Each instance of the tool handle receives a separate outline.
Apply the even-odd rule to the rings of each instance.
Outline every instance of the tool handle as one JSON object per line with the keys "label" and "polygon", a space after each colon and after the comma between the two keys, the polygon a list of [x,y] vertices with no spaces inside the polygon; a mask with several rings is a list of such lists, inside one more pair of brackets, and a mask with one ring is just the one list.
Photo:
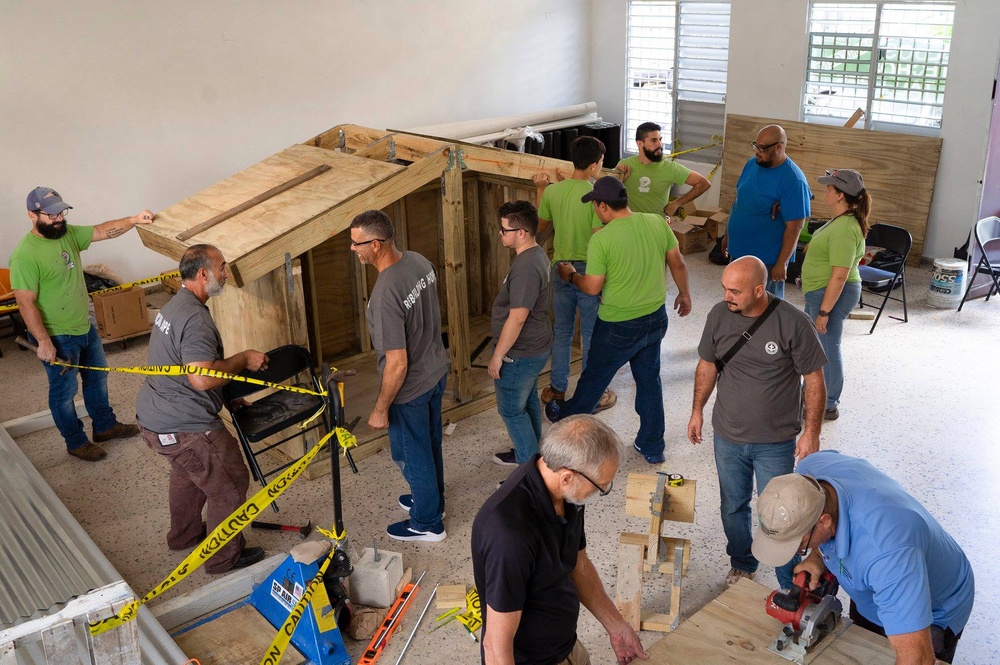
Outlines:
{"label": "tool handle", "polygon": [[[15,342],[22,347],[36,352],[37,354],[38,349],[37,345],[30,342],[22,337],[19,336],[15,338]],[[59,375],[65,375],[69,368],[67,367],[62,367]],[[62,363],[66,363],[68,362],[57,357],[56,360]]]}

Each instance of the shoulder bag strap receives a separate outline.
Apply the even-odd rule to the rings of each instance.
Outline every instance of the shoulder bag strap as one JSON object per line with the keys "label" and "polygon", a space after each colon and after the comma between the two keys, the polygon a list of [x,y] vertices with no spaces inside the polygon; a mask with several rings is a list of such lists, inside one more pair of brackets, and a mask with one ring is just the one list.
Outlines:
{"label": "shoulder bag strap", "polygon": [[766,309],[742,335],[737,341],[721,359],[716,359],[715,364],[718,372],[721,373],[725,367],[752,337],[753,335],[777,307],[781,300],[776,296],[772,296],[772,299]]}

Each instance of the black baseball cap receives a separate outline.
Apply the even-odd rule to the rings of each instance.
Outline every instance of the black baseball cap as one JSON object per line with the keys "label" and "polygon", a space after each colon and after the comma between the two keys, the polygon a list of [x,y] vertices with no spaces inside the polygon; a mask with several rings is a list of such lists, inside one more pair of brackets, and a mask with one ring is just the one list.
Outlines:
{"label": "black baseball cap", "polygon": [[627,200],[627,190],[624,184],[614,176],[605,176],[598,179],[595,183],[592,191],[582,197],[581,202],[585,203],[593,201],[602,202],[613,202]]}

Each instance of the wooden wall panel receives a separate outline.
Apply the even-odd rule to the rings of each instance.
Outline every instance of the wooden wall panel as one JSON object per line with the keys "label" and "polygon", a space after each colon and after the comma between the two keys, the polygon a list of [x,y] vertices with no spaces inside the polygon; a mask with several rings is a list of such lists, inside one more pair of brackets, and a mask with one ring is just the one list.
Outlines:
{"label": "wooden wall panel", "polygon": [[359,352],[361,348],[356,323],[357,319],[354,289],[355,282],[352,273],[352,264],[358,262],[350,249],[350,231],[343,231],[312,249],[312,282],[315,287],[314,299],[315,307],[311,313],[321,337],[320,347],[323,361],[329,361]]}
{"label": "wooden wall panel", "polygon": [[851,168],[861,172],[873,200],[871,222],[903,226],[914,237],[910,263],[917,264],[922,254],[942,143],[942,139],[887,132],[853,129],[758,117],[731,114],[727,116],[723,160],[720,205],[729,210],[735,198],[735,186],[745,162],[753,155],[750,145],[760,128],[771,123],[781,124],[788,136],[787,153],[806,175],[815,196],[812,207],[813,217],[828,217],[830,212],[823,203],[824,186],[815,181],[826,169]]}
{"label": "wooden wall panel", "polygon": [[[425,256],[435,267],[439,276],[443,275],[444,268],[441,231],[441,191],[439,186],[412,193],[405,198],[408,249]],[[438,294],[443,322],[447,320],[447,305],[443,290],[443,284],[438,285]]]}
{"label": "wooden wall panel", "polygon": [[510,264],[510,253],[500,242],[499,232],[500,226],[497,210],[505,200],[505,187],[480,180],[479,187],[480,254],[482,281],[482,300],[485,312],[489,312]]}

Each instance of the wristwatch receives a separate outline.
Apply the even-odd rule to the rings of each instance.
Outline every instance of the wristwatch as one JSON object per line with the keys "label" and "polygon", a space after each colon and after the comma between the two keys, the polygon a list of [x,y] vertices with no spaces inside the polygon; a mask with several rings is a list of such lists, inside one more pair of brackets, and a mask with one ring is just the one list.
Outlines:
{"label": "wristwatch", "polygon": [[578,274],[577,271],[574,271],[569,274],[569,277],[567,281],[570,285],[574,285],[574,276]]}
{"label": "wristwatch", "polygon": [[821,309],[818,313],[818,317],[828,317],[830,316],[830,312]]}

